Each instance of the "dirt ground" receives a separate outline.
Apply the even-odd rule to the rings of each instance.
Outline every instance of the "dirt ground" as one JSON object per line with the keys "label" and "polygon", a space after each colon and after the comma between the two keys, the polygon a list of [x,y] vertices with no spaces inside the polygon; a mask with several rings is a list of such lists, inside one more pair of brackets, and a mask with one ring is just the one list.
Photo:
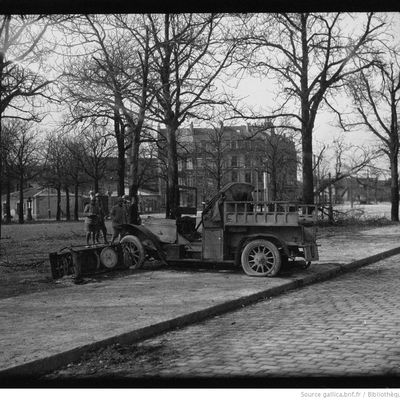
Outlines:
{"label": "dirt ground", "polygon": [[18,224],[2,225],[2,237],[0,241],[0,298],[4,298],[35,291],[46,290],[69,284],[68,280],[64,279],[57,281],[52,280],[49,259],[49,253],[58,251],[67,246],[74,245],[84,244],[85,240],[85,235],[83,229],[83,222],[50,222],[46,223]]}
{"label": "dirt ground", "polygon": [[[58,280],[52,280],[48,253],[60,251],[63,247],[85,244],[85,236],[83,228],[83,222],[46,222],[48,223],[12,224],[2,226],[2,236],[0,240],[0,298],[5,298],[33,292],[54,289],[74,285],[70,276],[64,277]],[[376,228],[382,225],[391,224],[387,221],[382,220],[378,222],[348,225],[318,227],[318,238],[326,238],[333,237],[338,234],[343,235],[350,235],[356,231]],[[108,232],[111,232],[111,226],[107,220]]]}

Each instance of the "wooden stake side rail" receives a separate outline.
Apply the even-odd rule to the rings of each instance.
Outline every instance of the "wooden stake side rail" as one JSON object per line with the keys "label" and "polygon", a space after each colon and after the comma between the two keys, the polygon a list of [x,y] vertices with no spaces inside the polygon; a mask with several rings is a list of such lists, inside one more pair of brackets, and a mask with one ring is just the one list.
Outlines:
{"label": "wooden stake side rail", "polygon": [[225,226],[250,225],[277,226],[288,226],[311,225],[317,223],[318,213],[318,205],[308,205],[285,202],[268,202],[226,201],[224,204],[224,222]]}

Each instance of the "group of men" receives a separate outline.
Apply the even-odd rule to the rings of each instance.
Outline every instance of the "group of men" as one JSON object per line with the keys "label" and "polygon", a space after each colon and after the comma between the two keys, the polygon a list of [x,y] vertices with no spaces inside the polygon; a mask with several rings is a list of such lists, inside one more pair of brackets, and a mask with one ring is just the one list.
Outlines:
{"label": "group of men", "polygon": [[[90,246],[90,240],[92,239],[93,246],[99,242],[100,231],[103,233],[104,244],[108,244],[107,235],[107,229],[105,225],[105,220],[106,216],[99,192],[95,194],[95,196],[92,191],[89,194],[90,199],[89,203],[85,206],[84,212],[85,218],[85,224],[86,240],[87,246]],[[122,229],[122,225],[129,223],[129,211],[130,207],[129,196],[126,195],[122,197],[119,197],[117,203],[111,208],[110,215],[112,222],[113,233],[112,235],[111,244],[113,244],[116,239],[120,237]]]}

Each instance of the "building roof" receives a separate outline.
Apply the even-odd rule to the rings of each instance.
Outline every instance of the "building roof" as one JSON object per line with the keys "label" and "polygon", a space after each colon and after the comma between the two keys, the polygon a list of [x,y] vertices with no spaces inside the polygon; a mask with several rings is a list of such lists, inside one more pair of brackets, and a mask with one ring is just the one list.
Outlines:
{"label": "building roof", "polygon": [[[57,191],[53,188],[47,188],[38,187],[34,188],[27,188],[23,190],[23,197],[26,201],[29,197],[33,198],[40,197],[48,197],[48,196],[52,197],[57,196]],[[10,193],[10,199],[12,200],[19,199],[20,192],[19,191],[15,191]],[[6,193],[1,196],[2,201],[6,201]],[[65,191],[61,191],[61,197],[66,196],[66,195]],[[70,197],[74,197],[74,193],[70,193]]]}
{"label": "building roof", "polygon": [[[223,130],[226,135],[225,140],[233,139],[236,140],[240,138],[250,138],[252,139],[257,137],[257,133],[268,132],[273,131],[273,123],[261,125],[260,126],[254,125],[241,125],[227,126],[223,125]],[[184,143],[189,144],[201,140],[205,140],[209,139],[210,135],[219,128],[207,127],[194,127],[192,124],[190,128],[179,128],[177,131],[177,138],[183,145]],[[160,129],[160,132],[165,133],[167,129]]]}
{"label": "building roof", "polygon": [[[149,190],[143,189],[139,189],[138,191],[138,195],[141,196],[156,196],[159,194],[157,193]],[[118,193],[117,191],[113,191],[112,193],[111,191],[111,197],[118,197]],[[124,193],[125,195],[129,195],[129,188],[125,188]]]}

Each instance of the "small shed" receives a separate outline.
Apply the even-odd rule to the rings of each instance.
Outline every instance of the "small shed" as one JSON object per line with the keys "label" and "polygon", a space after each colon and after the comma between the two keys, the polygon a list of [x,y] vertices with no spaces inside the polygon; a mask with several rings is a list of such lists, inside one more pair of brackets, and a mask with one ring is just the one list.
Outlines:
{"label": "small shed", "polygon": [[[28,188],[23,190],[23,208],[24,218],[28,219],[28,209],[31,208],[31,214],[33,219],[53,219],[56,217],[57,207],[57,191],[52,188],[39,188]],[[11,215],[14,220],[18,218],[20,206],[19,191],[10,193],[10,211]],[[61,190],[61,217],[65,217],[66,213],[66,193]],[[75,201],[75,195],[70,192],[69,200],[71,213],[73,213]],[[5,213],[6,201],[6,195],[2,195],[2,206],[3,214]],[[83,210],[82,201],[82,196],[79,196],[78,200],[79,204],[79,210]]]}

